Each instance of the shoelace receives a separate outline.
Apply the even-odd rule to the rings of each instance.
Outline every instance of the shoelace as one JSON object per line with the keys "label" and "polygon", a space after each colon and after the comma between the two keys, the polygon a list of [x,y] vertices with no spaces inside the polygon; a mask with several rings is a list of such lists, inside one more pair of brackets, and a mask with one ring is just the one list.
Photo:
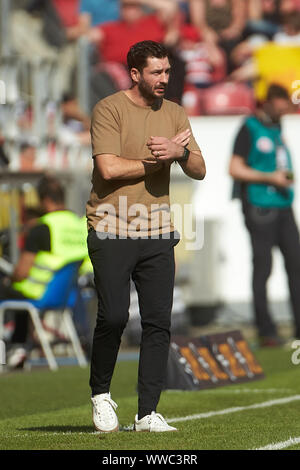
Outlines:
{"label": "shoelace", "polygon": [[[101,415],[101,414],[105,413],[112,417],[114,416],[114,413],[112,411],[112,407],[114,411],[118,406],[110,397],[105,397],[99,402],[95,401],[95,406],[97,414]],[[107,403],[111,406],[103,406],[100,413],[100,406]]]}
{"label": "shoelace", "polygon": [[150,426],[155,423],[156,425],[160,426],[165,425],[163,426],[168,426],[167,422],[165,420],[162,415],[153,411],[150,416],[149,418],[149,422]]}

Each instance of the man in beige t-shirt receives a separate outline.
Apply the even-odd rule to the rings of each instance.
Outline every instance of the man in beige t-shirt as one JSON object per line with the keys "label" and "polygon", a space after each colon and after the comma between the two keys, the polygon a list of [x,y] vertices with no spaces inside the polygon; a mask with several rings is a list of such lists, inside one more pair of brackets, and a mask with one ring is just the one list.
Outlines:
{"label": "man in beige t-shirt", "polygon": [[139,366],[138,388],[139,400],[135,424],[135,431],[172,431],[176,429],[168,425],[162,416],[156,411],[166,372],[170,335],[170,320],[172,305],[174,281],[174,247],[178,241],[178,235],[171,223],[169,196],[170,165],[177,160],[186,174],[195,179],[203,179],[205,175],[205,164],[199,148],[193,136],[189,122],[182,108],[177,104],[164,99],[171,69],[166,49],[162,45],[152,41],[143,41],[132,46],[127,57],[132,83],[130,90],[118,92],[98,102],[93,111],[91,130],[94,165],[91,196],[87,204],[87,215],[89,231],[88,240],[89,253],[93,265],[99,304],[92,351],[90,385],[92,390],[93,418],[96,429],[105,433],[120,429],[115,411],[116,404],[112,401],[109,390],[123,330],[127,322],[130,299],[130,279],[134,281],[138,293],[142,327],[142,335]]}

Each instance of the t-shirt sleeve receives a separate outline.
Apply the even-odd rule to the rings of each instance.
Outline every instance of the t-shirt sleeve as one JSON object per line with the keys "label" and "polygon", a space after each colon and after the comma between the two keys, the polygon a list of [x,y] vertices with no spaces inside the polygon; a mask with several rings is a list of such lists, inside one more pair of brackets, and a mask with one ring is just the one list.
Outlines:
{"label": "t-shirt sleeve", "polygon": [[251,144],[251,140],[249,131],[246,125],[244,124],[240,129],[235,139],[235,141],[233,147],[233,154],[241,157],[247,160],[249,153]]}
{"label": "t-shirt sleeve", "polygon": [[120,128],[120,123],[118,114],[115,106],[111,106],[107,101],[101,101],[94,107],[91,122],[91,133],[92,155],[93,157],[100,154],[111,154],[120,156],[121,151]]}
{"label": "t-shirt sleeve", "polygon": [[179,106],[179,114],[177,124],[177,128],[176,135],[188,129],[192,132],[189,143],[186,147],[191,151],[200,151],[200,149],[193,134],[190,122],[183,108]]}
{"label": "t-shirt sleeve", "polygon": [[25,243],[24,249],[29,252],[36,253],[40,251],[50,251],[51,247],[50,242],[50,232],[48,226],[44,224],[40,224],[33,227],[29,232],[26,238]]}

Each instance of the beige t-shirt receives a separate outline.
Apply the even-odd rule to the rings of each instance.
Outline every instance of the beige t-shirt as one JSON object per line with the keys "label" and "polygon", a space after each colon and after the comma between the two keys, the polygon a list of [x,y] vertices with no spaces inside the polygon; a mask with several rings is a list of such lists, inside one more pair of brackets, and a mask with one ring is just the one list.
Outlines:
{"label": "beige t-shirt", "polygon": [[[90,197],[86,207],[88,226],[93,228],[98,232],[106,232],[124,237],[147,237],[174,231],[170,215],[169,189],[170,175],[170,166],[165,164],[163,168],[153,173],[139,178],[122,180],[104,180],[98,170],[94,167],[92,178],[93,185]],[[151,153],[146,144],[151,135],[171,138],[183,130],[191,129],[188,119],[182,107],[173,102],[163,99],[160,107],[155,109],[150,106],[140,106],[134,103],[122,90],[99,101],[94,108],[92,115],[91,132],[93,157],[103,154],[111,154],[125,158],[143,160],[152,157]],[[190,151],[200,150],[192,135],[188,147]]]}

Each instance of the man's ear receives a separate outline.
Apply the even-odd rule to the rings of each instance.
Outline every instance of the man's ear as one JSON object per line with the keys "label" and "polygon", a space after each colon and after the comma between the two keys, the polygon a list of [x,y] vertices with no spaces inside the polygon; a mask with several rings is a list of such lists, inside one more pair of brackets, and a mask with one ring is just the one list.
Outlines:
{"label": "man's ear", "polygon": [[139,82],[140,78],[140,74],[141,75],[138,69],[136,68],[132,68],[130,71],[131,78],[132,80],[135,84]]}

